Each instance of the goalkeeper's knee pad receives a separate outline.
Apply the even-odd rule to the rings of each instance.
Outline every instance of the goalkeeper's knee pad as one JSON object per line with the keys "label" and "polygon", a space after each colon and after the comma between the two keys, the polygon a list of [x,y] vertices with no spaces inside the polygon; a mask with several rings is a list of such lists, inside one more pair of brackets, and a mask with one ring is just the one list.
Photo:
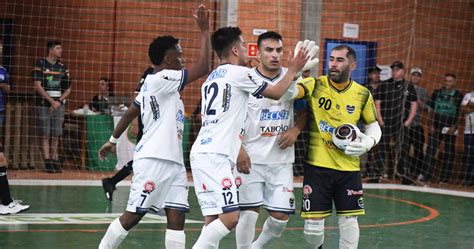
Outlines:
{"label": "goalkeeper's knee pad", "polygon": [[304,236],[307,243],[317,248],[323,244],[324,240],[324,228],[325,220],[323,219],[319,220],[313,219],[307,219],[305,220],[304,231]]}
{"label": "goalkeeper's knee pad", "polygon": [[339,242],[339,248],[344,249],[354,249],[358,247],[359,235],[359,230],[358,221],[356,216],[339,216],[338,219],[339,231],[340,235]]}

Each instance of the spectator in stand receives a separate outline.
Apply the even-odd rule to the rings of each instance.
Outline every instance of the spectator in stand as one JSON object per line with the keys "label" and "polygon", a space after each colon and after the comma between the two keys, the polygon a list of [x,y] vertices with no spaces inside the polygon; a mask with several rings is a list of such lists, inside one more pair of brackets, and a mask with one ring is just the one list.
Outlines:
{"label": "spectator in stand", "polygon": [[[377,179],[378,177],[376,171],[374,167],[376,148],[374,148],[365,155],[361,155],[361,165],[365,165],[364,179],[366,177],[370,179]],[[368,81],[366,85],[372,95],[374,96],[378,87],[380,83],[380,73],[382,70],[377,66],[368,69]],[[366,163],[362,163],[362,161],[364,162]]]}
{"label": "spectator in stand", "polygon": [[[374,96],[377,113],[377,117],[379,124],[382,128],[382,137],[376,151],[375,169],[374,170],[376,175],[368,182],[379,182],[380,179],[386,177],[388,173],[394,169],[392,168],[385,169],[386,152],[397,150],[390,147],[391,140],[395,140],[395,149],[400,145],[403,136],[400,136],[403,126],[408,127],[411,123],[416,112],[416,92],[413,86],[408,81],[404,79],[405,73],[405,68],[402,62],[396,61],[391,64],[392,73],[392,77],[386,81],[382,82],[378,87]],[[404,115],[404,103],[409,102],[409,109],[407,117],[402,125],[402,115]]]}
{"label": "spectator in stand", "polygon": [[99,92],[98,94],[94,96],[90,104],[92,111],[97,112],[108,113],[111,111],[109,110],[108,97],[115,95],[111,92],[111,87],[110,85],[111,83],[109,79],[105,77],[101,77],[98,83],[98,88]]}
{"label": "spectator in stand", "polygon": [[367,87],[373,96],[374,95],[375,95],[377,89],[380,83],[380,73],[382,70],[377,66],[376,66],[368,69],[368,80]]}
{"label": "spectator in stand", "polygon": [[464,153],[466,157],[466,165],[465,180],[465,184],[472,186],[474,185],[474,91],[466,94],[463,100],[461,105],[462,110],[465,115],[464,141]]}
{"label": "spectator in stand", "polygon": [[436,163],[436,156],[440,142],[444,142],[444,156],[441,169],[440,184],[447,184],[452,173],[455,156],[455,148],[456,132],[460,111],[460,107],[463,97],[461,93],[455,89],[456,76],[451,73],[446,74],[443,87],[434,91],[431,97],[430,106],[432,110],[430,114],[430,120],[434,120],[430,129],[430,133],[427,151],[426,154],[426,169],[419,181],[426,182],[432,180],[433,168]]}
{"label": "spectator in stand", "polygon": [[45,168],[46,173],[62,173],[59,157],[58,150],[59,139],[62,134],[62,128],[63,124],[66,99],[71,94],[71,85],[68,67],[61,61],[62,47],[60,41],[47,41],[47,50],[48,54],[46,58],[37,59],[32,74],[36,96],[36,107],[38,122],[38,132],[42,139],[42,146]]}

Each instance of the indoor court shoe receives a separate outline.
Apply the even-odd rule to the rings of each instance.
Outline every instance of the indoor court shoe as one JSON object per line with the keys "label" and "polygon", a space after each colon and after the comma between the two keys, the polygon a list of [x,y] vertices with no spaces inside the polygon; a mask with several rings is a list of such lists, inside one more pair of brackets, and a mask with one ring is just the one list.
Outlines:
{"label": "indoor court shoe", "polygon": [[55,172],[53,173],[62,173],[61,163],[60,160],[52,160],[51,163],[52,161],[53,168]]}
{"label": "indoor court shoe", "polygon": [[21,205],[22,200],[13,200],[10,204],[6,205],[0,205],[0,214],[5,215],[11,214],[15,214],[20,212],[29,208],[29,205]]}
{"label": "indoor court shoe", "polygon": [[46,159],[44,163],[45,168],[45,172],[48,173],[56,173],[56,169],[55,171],[54,166],[52,160],[48,159]]}
{"label": "indoor court shoe", "polygon": [[111,183],[111,179],[109,178],[103,178],[102,181],[102,186],[106,197],[111,203],[112,199],[112,196],[115,189],[115,186]]}

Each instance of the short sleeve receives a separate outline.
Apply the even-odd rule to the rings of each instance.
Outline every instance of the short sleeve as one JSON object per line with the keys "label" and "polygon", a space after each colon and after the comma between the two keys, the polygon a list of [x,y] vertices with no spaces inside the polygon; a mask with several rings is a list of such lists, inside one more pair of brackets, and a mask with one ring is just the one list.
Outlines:
{"label": "short sleeve", "polygon": [[153,78],[147,77],[150,81],[150,82],[147,80],[145,84],[153,83],[152,81],[156,81],[157,87],[155,88],[158,93],[163,93],[168,94],[183,90],[184,86],[187,83],[188,71],[184,69],[182,70],[163,70],[156,74]]}
{"label": "short sleeve", "polygon": [[410,102],[416,102],[418,99],[417,95],[416,90],[412,84],[409,84],[408,87],[408,93],[407,100]]}
{"label": "short sleeve", "polygon": [[38,59],[35,63],[35,64],[32,71],[32,77],[34,81],[42,81],[43,77],[43,71],[44,63],[44,59]]}
{"label": "short sleeve", "polygon": [[461,104],[463,106],[467,106],[471,101],[471,99],[472,93],[467,93],[464,97]]}
{"label": "short sleeve", "polygon": [[263,91],[265,90],[268,85],[268,83],[263,79],[259,76],[257,74],[254,69],[250,69],[243,67],[241,67],[242,72],[235,72],[236,78],[233,83],[236,87],[242,90],[251,94],[255,97],[256,97],[260,96]]}
{"label": "short sleeve", "polygon": [[0,67],[0,83],[4,83],[9,84],[9,77],[8,73],[6,69],[2,67]]}
{"label": "short sleeve", "polygon": [[370,91],[367,90],[368,94],[368,97],[362,111],[362,120],[363,120],[365,124],[370,124],[377,121],[377,117],[376,110],[373,97],[372,96],[370,92]]}

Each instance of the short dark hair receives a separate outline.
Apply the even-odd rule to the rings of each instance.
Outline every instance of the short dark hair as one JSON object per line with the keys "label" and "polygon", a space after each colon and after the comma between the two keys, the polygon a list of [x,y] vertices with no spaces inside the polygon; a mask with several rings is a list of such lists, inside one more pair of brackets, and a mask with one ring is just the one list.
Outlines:
{"label": "short dark hair", "polygon": [[49,41],[48,41],[46,46],[48,51],[50,50],[48,49],[51,49],[58,45],[61,45],[61,42],[57,40],[51,40]]}
{"label": "short dark hair", "polygon": [[172,36],[159,36],[152,41],[149,46],[148,53],[149,57],[151,61],[154,65],[160,65],[163,61],[165,55],[167,51],[171,49],[175,49],[179,41],[180,40]]}
{"label": "short dark hair", "polygon": [[348,52],[346,54],[347,58],[348,58],[353,61],[356,61],[356,53],[354,49],[347,45],[341,44],[343,45],[339,45],[333,48],[331,51],[340,51],[346,49],[347,49]]}
{"label": "short dark hair", "polygon": [[100,81],[104,81],[108,84],[110,84],[110,79],[106,77],[102,77],[98,80]]}
{"label": "short dark hair", "polygon": [[451,73],[447,73],[446,72],[445,77],[452,77],[453,79],[457,79],[456,78],[455,74]]}
{"label": "short dark hair", "polygon": [[239,41],[240,41],[240,37],[242,33],[241,29],[238,27],[224,27],[217,30],[212,34],[211,39],[212,48],[217,54],[220,59],[224,56],[228,56],[229,54],[229,50],[233,45],[235,43]]}
{"label": "short dark hair", "polygon": [[274,31],[268,31],[264,33],[263,33],[258,36],[258,42],[257,40],[258,47],[260,47],[263,40],[269,39],[277,41],[283,41],[283,40],[282,36],[278,33]]}

